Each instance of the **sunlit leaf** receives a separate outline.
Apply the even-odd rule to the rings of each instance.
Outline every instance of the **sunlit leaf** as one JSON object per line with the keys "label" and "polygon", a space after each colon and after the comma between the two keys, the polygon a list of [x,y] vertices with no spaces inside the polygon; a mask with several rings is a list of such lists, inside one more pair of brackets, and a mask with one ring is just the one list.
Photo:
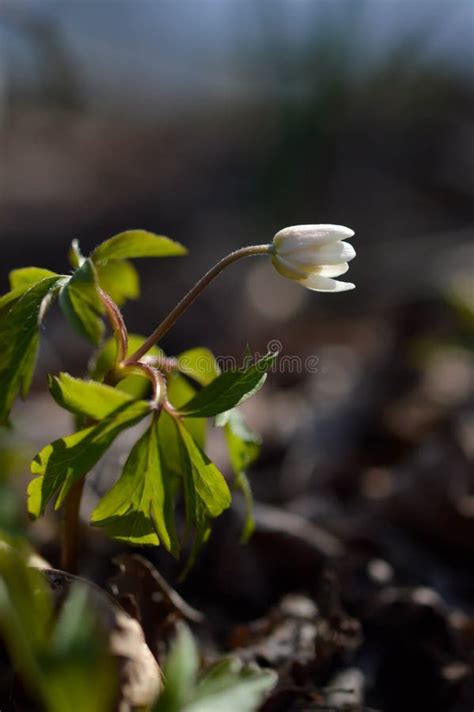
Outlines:
{"label": "sunlit leaf", "polygon": [[148,257],[163,257],[184,255],[187,251],[183,245],[168,238],[145,230],[129,230],[118,234],[102,243],[91,253],[91,257],[95,263],[98,263],[113,259],[126,259]]}
{"label": "sunlit leaf", "polygon": [[140,295],[140,282],[138,273],[132,263],[127,260],[112,259],[104,263],[99,263],[96,268],[99,283],[101,287],[112,299],[118,306],[122,306],[128,299],[137,299]]}
{"label": "sunlit leaf", "polygon": [[82,265],[86,258],[83,255],[80,248],[78,239],[72,240],[68,254],[69,261],[72,267],[76,269]]}
{"label": "sunlit leaf", "polygon": [[99,421],[108,416],[120,407],[134,400],[131,396],[113,387],[94,381],[85,381],[63,372],[56,376],[49,378],[49,388],[53,397],[60,406],[73,413]]}
{"label": "sunlit leaf", "polygon": [[202,347],[198,347],[182,353],[178,356],[178,367],[181,372],[203,386],[209,385],[220,373],[216,360],[212,352]]}
{"label": "sunlit leaf", "polygon": [[56,273],[46,269],[34,267],[26,267],[13,270],[9,274],[9,280],[11,289],[23,288],[25,289],[39,282],[44,279],[54,277],[60,277]]}
{"label": "sunlit leaf", "polygon": [[[98,381],[102,380],[107,373],[113,366],[116,354],[116,340],[113,338],[107,340],[95,356],[93,361],[90,366],[90,374],[93,379]],[[135,398],[144,398],[150,389],[150,382],[146,377],[142,377],[138,375],[132,375],[124,379],[117,384],[117,388],[127,393]],[[129,334],[127,356],[132,355],[144,342],[146,337],[135,334]],[[163,353],[155,346],[148,353],[149,356],[158,356]]]}
{"label": "sunlit leaf", "polygon": [[0,423],[6,422],[13,403],[19,391],[24,398],[29,389],[34,369],[39,341],[39,326],[53,292],[62,277],[50,277],[40,281],[10,301],[4,299],[3,304],[5,308],[0,321]]}
{"label": "sunlit leaf", "polygon": [[59,297],[59,302],[62,310],[76,331],[97,346],[104,332],[104,326],[101,316],[104,310],[98,291],[98,284],[95,269],[90,259],[86,259],[74,273],[70,280],[62,287]]}
{"label": "sunlit leaf", "polygon": [[209,535],[210,531],[209,519],[217,517],[230,506],[231,500],[230,492],[224,477],[203,451],[196,443],[184,425],[180,421],[175,421],[179,432],[181,461],[185,500],[186,520],[188,524],[194,527],[195,533],[194,543],[188,567],[193,563],[198,551]]}
{"label": "sunlit leaf", "polygon": [[266,379],[266,374],[275,361],[277,354],[271,352],[246,368],[224,372],[215,379],[179,410],[188,417],[212,417],[231,409],[250,397],[262,387]]}
{"label": "sunlit leaf", "polygon": [[97,462],[120,432],[140,421],[150,412],[150,404],[144,401],[137,401],[123,405],[98,424],[57,440],[43,448],[36,456],[31,465],[32,474],[39,476],[30,482],[28,490],[28,511],[32,517],[40,516],[51,498],[57,495],[56,508],[60,506],[72,485],[86,475]]}
{"label": "sunlit leaf", "polygon": [[91,516],[91,521],[94,525],[104,527],[108,534],[118,540],[134,545],[157,545],[161,543],[167,550],[177,553],[178,549],[177,540],[174,528],[173,494],[171,484],[171,474],[167,471],[162,458],[158,441],[158,428],[155,419],[148,429],[132,448],[119,479],[101,500]]}

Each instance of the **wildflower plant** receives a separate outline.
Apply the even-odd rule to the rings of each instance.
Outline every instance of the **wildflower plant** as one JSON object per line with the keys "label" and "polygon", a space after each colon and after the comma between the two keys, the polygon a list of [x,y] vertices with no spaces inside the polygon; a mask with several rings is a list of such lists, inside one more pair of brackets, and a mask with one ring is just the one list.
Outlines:
{"label": "wildflower plant", "polygon": [[[345,271],[355,252],[344,240],[354,232],[338,225],[288,227],[276,234],[273,243],[241,248],[225,257],[204,275],[148,337],[130,334],[119,309],[127,300],[139,297],[139,277],[131,260],[138,258],[182,256],[187,249],[171,239],[141,230],[124,231],[97,246],[86,258],[74,240],[69,253],[72,274],[60,274],[36,267],[19,268],[10,273],[10,291],[0,298],[0,424],[8,424],[11,409],[17,396],[25,397],[30,389],[44,317],[56,301],[73,328],[97,348],[84,379],[61,373],[49,377],[49,390],[56,403],[75,417],[76,431],[45,446],[35,457],[31,466],[33,477],[28,489],[28,512],[33,519],[42,516],[49,502],[64,510],[63,545],[63,568],[75,571],[78,553],[79,510],[84,480],[120,433],[143,421],[144,430],[129,453],[120,476],[91,513],[91,522],[116,540],[139,546],[162,546],[177,558],[185,541],[191,541],[188,567],[209,535],[212,521],[231,505],[231,494],[226,480],[206,454],[206,431],[209,419],[224,430],[235,480],[231,485],[244,491],[249,511],[244,533],[246,537],[252,532],[250,488],[245,472],[259,454],[260,440],[246,425],[237,406],[260,389],[278,354],[269,353],[232,370],[220,372],[213,354],[201,346],[174,357],[167,356],[158,345],[170,328],[217,275],[234,262],[247,256],[270,256],[278,272],[316,291],[340,291],[354,286],[332,279]],[[186,528],[181,536],[175,517],[177,502],[183,500]],[[106,339],[106,322],[112,335]]]}

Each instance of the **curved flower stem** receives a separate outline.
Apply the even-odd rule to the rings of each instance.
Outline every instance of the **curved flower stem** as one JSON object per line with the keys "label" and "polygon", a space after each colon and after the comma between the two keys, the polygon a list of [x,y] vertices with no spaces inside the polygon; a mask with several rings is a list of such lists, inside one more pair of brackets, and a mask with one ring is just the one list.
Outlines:
{"label": "curved flower stem", "polygon": [[121,313],[118,307],[108,294],[99,287],[98,290],[100,298],[104,306],[113,331],[117,346],[116,363],[120,363],[126,358],[128,349],[128,332]]}
{"label": "curved flower stem", "polygon": [[146,340],[139,349],[126,359],[125,364],[129,363],[136,362],[147,353],[149,349],[161,339],[203,291],[215,278],[219,273],[223,271],[226,267],[242,258],[257,255],[269,254],[272,250],[272,244],[266,244],[264,245],[248,246],[235,251],[226,256],[215,265],[197,282]]}
{"label": "curved flower stem", "polygon": [[117,372],[116,379],[122,379],[129,375],[137,374],[137,371],[141,375],[146,377],[151,383],[152,387],[152,402],[156,404],[160,404],[166,395],[166,380],[162,373],[155,367],[143,362],[135,361],[121,365],[121,366]]}

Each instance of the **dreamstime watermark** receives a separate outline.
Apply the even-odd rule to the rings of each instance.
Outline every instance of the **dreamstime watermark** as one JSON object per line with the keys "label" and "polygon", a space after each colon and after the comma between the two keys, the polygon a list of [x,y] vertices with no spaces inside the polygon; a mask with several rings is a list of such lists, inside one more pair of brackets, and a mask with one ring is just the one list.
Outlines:
{"label": "dreamstime watermark", "polygon": [[[179,367],[182,372],[191,374],[198,371],[204,374],[214,374],[216,362],[220,371],[235,371],[241,369],[247,369],[254,364],[256,368],[261,368],[263,372],[268,372],[282,374],[314,374],[326,370],[320,366],[320,358],[315,355],[308,355],[304,357],[294,354],[285,354],[282,342],[276,339],[268,342],[265,353],[253,352],[248,351],[241,360],[231,355],[217,355],[214,362],[207,354],[187,356],[185,353],[179,360]],[[276,356],[269,368],[265,359],[268,354]]]}

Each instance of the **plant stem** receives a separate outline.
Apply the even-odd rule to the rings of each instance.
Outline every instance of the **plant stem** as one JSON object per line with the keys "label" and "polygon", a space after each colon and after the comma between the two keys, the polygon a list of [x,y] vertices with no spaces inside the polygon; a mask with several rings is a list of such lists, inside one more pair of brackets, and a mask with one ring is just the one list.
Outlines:
{"label": "plant stem", "polygon": [[136,362],[148,352],[150,348],[154,345],[168,332],[178,319],[189,307],[204,290],[215,278],[221,272],[228,266],[233,263],[242,258],[257,255],[269,254],[273,248],[271,244],[248,246],[235,251],[226,256],[210,269],[191,289],[181,300],[145,341],[140,348],[136,351],[127,359],[125,363],[129,363]]}
{"label": "plant stem", "polygon": [[117,347],[117,351],[115,361],[117,364],[122,362],[126,358],[128,349],[128,332],[120,310],[110,296],[99,287],[99,295],[107,313],[115,338]]}
{"label": "plant stem", "polygon": [[[72,486],[65,499],[62,539],[61,564],[63,570],[73,574],[77,573],[80,538],[80,519],[79,515],[85,480],[81,479]],[[104,306],[115,337],[117,349],[115,360],[117,364],[121,362],[126,358],[128,347],[128,332],[119,308],[106,292],[99,288],[99,296]]]}
{"label": "plant stem", "polygon": [[79,546],[80,523],[79,512],[84,485],[84,479],[81,479],[72,486],[65,500],[62,540],[61,565],[63,570],[69,573],[73,574],[77,573]]}

